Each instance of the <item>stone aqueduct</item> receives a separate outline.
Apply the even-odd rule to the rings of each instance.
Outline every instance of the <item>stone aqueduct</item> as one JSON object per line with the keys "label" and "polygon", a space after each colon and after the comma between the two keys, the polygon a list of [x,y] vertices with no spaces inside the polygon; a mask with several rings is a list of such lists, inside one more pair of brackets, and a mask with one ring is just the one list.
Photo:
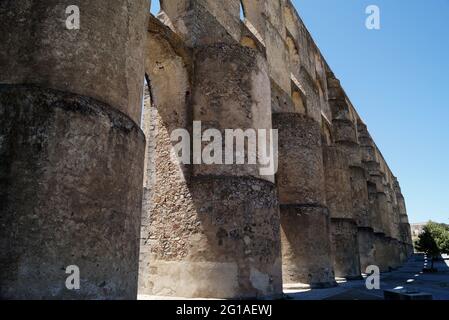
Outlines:
{"label": "stone aqueduct", "polygon": [[[335,277],[358,278],[368,265],[378,265],[383,272],[401,265],[412,253],[410,227],[400,186],[339,82],[327,64],[289,0],[162,0],[159,16],[148,15],[148,0],[20,1],[6,0],[0,2],[0,298],[81,298],[134,299],[138,294],[212,298],[280,297],[283,286],[306,284],[316,288],[336,285]],[[279,170],[275,176],[260,176],[257,165],[229,166],[183,165],[173,160],[170,133],[177,128],[191,129],[193,121],[201,121],[205,128],[279,129]],[[65,8],[73,4],[80,5],[81,29],[65,29]],[[71,291],[65,287],[66,267],[77,264],[81,274],[81,290]],[[147,79],[143,112],[141,106],[144,74]]]}

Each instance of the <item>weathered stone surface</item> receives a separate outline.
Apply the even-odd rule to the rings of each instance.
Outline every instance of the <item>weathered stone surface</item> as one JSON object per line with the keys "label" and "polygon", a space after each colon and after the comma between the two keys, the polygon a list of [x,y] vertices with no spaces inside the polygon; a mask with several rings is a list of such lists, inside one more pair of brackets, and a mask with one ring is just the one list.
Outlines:
{"label": "weathered stone surface", "polygon": [[381,272],[389,272],[393,266],[394,262],[390,260],[392,256],[391,251],[391,247],[390,242],[391,238],[387,237],[382,233],[375,233],[375,264],[380,268]]}
{"label": "weathered stone surface", "polygon": [[354,215],[352,201],[351,178],[350,172],[348,164],[349,160],[348,156],[340,146],[324,146],[323,150],[326,184],[326,199],[330,212],[330,216],[333,218],[349,219],[354,220]]}
{"label": "weathered stone surface", "polygon": [[280,204],[303,204],[320,206],[324,206],[326,202],[326,198],[324,180],[323,159],[321,142],[320,125],[314,120],[306,116],[295,113],[282,113],[273,115],[273,127],[279,131],[279,167],[277,177],[277,183],[279,191]]}
{"label": "weathered stone surface", "polygon": [[184,201],[189,205],[177,212],[167,198],[157,205],[167,208],[157,216],[151,217],[150,233],[147,241],[148,255],[142,260],[140,289],[143,294],[186,297],[243,298],[257,298],[278,297],[282,291],[279,222],[279,212],[274,185],[269,182],[253,178],[196,178],[188,185],[189,191]]}
{"label": "weathered stone surface", "polygon": [[331,218],[331,231],[333,248],[332,253],[334,257],[334,268],[336,276],[348,279],[360,279],[361,277],[360,263],[358,241],[357,235],[358,231],[357,225],[353,219]]}
{"label": "weathered stone surface", "polygon": [[80,11],[80,30],[69,30],[66,26],[66,8],[76,3],[69,0],[48,0],[44,1],[26,0],[21,1],[5,0],[0,3],[0,71],[0,83],[35,84],[91,97],[103,102],[130,116],[136,123],[140,123],[143,73],[144,75],[143,61],[145,29],[145,21],[148,16],[148,0],[85,0],[76,4]]}
{"label": "weathered stone surface", "polygon": [[284,285],[292,286],[304,284],[308,284],[312,288],[322,288],[334,286],[336,285],[331,256],[331,251],[328,209],[316,206],[296,205],[281,205],[281,219],[283,278]]}
{"label": "weathered stone surface", "polygon": [[[152,137],[157,141],[147,148],[147,173],[143,206],[144,214],[139,287],[141,294],[188,297],[241,298],[262,298],[279,297],[282,292],[279,204],[272,176],[261,176],[259,164],[231,165],[182,164],[173,156],[173,144],[170,140],[170,135],[177,127],[191,131],[189,120],[201,121],[202,130],[213,128],[222,132],[226,129],[268,129],[272,128],[267,64],[257,51],[234,43],[209,44],[195,49],[192,53],[195,74],[189,74],[185,57],[179,56],[179,49],[173,41],[150,35],[150,48],[156,48],[156,54],[147,56],[147,71],[151,84],[152,101],[147,98],[144,121],[147,137]],[[164,90],[166,85],[170,85],[172,94]]]}
{"label": "weathered stone surface", "polygon": [[[272,128],[270,97],[270,81],[268,75],[267,63],[261,55],[254,50],[237,44],[215,44],[198,48],[195,52],[195,68],[193,102],[193,119],[202,123],[203,129],[213,128],[219,130],[225,137],[224,130],[229,129],[240,129],[244,131],[248,129],[264,129],[268,130]],[[193,172],[194,176],[211,175],[250,176],[273,182],[275,181],[273,175],[260,175],[260,160],[257,164],[207,165],[194,165]],[[245,156],[248,156],[249,149],[245,149]],[[226,152],[223,145],[223,155]]]}
{"label": "weathered stone surface", "polygon": [[335,142],[344,142],[357,144],[357,137],[355,125],[349,120],[342,120],[337,118],[333,121],[333,125],[335,136]]}
{"label": "weathered stone surface", "polygon": [[326,287],[335,285],[334,274],[332,265],[329,226],[329,215],[325,203],[323,157],[321,147],[321,134],[319,124],[313,119],[307,116],[296,113],[281,113],[273,115],[273,127],[279,130],[279,170],[276,176],[280,205],[281,217],[284,284],[289,286],[301,284],[306,284],[312,287]]}
{"label": "weathered stone surface", "polygon": [[375,235],[373,229],[364,227],[358,227],[357,234],[357,238],[358,248],[360,259],[360,268],[362,273],[366,272],[368,266],[374,265],[376,264],[375,255]]}
{"label": "weathered stone surface", "polygon": [[[74,2],[62,0],[36,1],[7,1],[0,2],[0,131],[1,201],[0,270],[1,296],[5,298],[61,299],[66,298],[101,299],[135,299],[137,292],[137,274],[142,180],[145,138],[139,127],[144,69],[143,60],[145,30],[148,5],[146,0],[130,1],[86,0],[79,4],[81,25],[79,30],[70,30],[66,27],[67,9]],[[70,292],[65,285],[65,267],[76,264],[80,269],[81,289]]]}
{"label": "weathered stone surface", "polygon": [[[185,59],[174,58],[168,49],[166,55],[174,62],[154,64],[149,73],[154,73],[153,95],[156,102],[155,118],[163,117],[149,136],[156,138],[155,154],[148,157],[147,163],[153,163],[154,187],[148,186],[147,194],[168,194],[174,189],[183,195],[191,192],[189,185],[198,179],[259,178],[276,183],[281,212],[284,282],[321,283],[332,283],[332,267],[318,256],[332,246],[343,276],[356,277],[360,275],[360,265],[375,264],[377,256],[386,266],[402,245],[397,238],[404,239],[399,223],[401,204],[392,193],[392,177],[387,165],[339,82],[324,60],[290,2],[242,1],[244,17],[239,17],[238,6],[240,1],[231,1],[226,5],[212,1],[198,1],[161,2],[162,11],[158,16],[191,52],[191,70]],[[172,111],[183,120],[175,123],[186,128],[191,107],[193,120],[201,120],[205,128],[215,128],[222,132],[226,128],[279,128],[279,170],[275,179],[258,175],[258,165],[232,166],[183,166],[169,161],[170,147],[167,138],[172,126]],[[184,205],[178,199],[165,202],[167,210],[176,212],[182,217],[185,213]],[[177,98],[182,97],[182,90],[192,92],[191,99],[173,99],[166,93],[163,85],[171,83]],[[328,215],[334,218],[335,238],[328,247],[325,234],[317,230],[331,230]],[[190,88],[179,86],[180,69],[184,79],[191,78]],[[148,211],[158,215],[166,211],[151,207]],[[156,78],[165,72],[171,75],[161,82]],[[158,181],[169,181],[165,186],[158,186]],[[164,59],[163,55],[153,60],[159,62]],[[314,247],[315,241],[320,241],[320,246]],[[155,43],[151,48],[163,47]],[[307,269],[316,271],[307,273]]]}
{"label": "weathered stone surface", "polygon": [[352,201],[354,218],[356,219],[357,224],[359,227],[372,228],[372,218],[369,212],[369,201],[367,181],[366,172],[364,168],[359,166],[351,166],[350,169],[351,177],[351,181]]}
{"label": "weathered stone surface", "polygon": [[[142,132],[130,118],[102,103],[89,98],[34,86],[0,85],[0,290],[0,298],[13,299],[134,299],[137,293],[137,270],[138,258],[143,150],[145,141]],[[66,268],[70,265],[76,265],[80,268],[81,290],[70,291],[66,287]]]}
{"label": "weathered stone surface", "polygon": [[356,220],[354,216],[353,201],[351,185],[351,174],[349,166],[349,158],[345,150],[338,145],[332,146],[324,146],[323,149],[326,180],[326,196],[331,218],[331,234],[335,274],[339,277],[350,278],[356,278],[361,276],[357,239],[357,227]]}
{"label": "weathered stone surface", "polygon": [[[358,278],[367,265],[376,264],[385,272],[400,265],[414,252],[405,201],[398,182],[338,80],[322,56],[290,0],[269,1],[261,0],[192,0],[160,1],[161,12],[145,23],[148,16],[148,0],[87,0],[80,4],[81,30],[68,30],[65,25],[67,0],[0,2],[0,212],[0,296],[8,298],[135,298],[136,288],[140,202],[143,190],[138,288],[141,294],[209,298],[268,298],[282,295],[282,286],[308,285],[316,288],[336,285],[334,277]],[[261,174],[262,164],[207,165],[195,162],[181,163],[175,155],[175,142],[170,139],[174,130],[185,129],[192,136],[193,121],[201,121],[202,130],[215,129],[223,135],[225,129],[279,129],[278,174]],[[79,264],[81,271],[81,291],[71,292],[64,289],[65,264]],[[140,116],[144,70],[148,84],[142,120]],[[147,142],[145,152],[143,135],[136,124],[141,122]],[[25,289],[25,281],[31,281],[34,287]],[[245,159],[255,152],[245,150]]]}

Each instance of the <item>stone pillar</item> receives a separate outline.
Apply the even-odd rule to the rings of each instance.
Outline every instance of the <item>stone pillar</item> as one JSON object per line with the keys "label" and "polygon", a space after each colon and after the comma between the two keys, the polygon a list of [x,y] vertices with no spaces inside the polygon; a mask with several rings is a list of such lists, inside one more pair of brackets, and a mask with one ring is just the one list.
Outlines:
{"label": "stone pillar", "polygon": [[[401,228],[400,222],[397,226],[398,230],[398,234],[399,234],[398,238],[396,238],[397,242],[397,248],[398,252],[397,259],[398,266],[400,266],[404,264],[404,263],[407,259],[407,255],[404,249],[402,233]],[[395,212],[398,213],[397,210],[397,208],[395,208]]]}
{"label": "stone pillar", "polygon": [[[0,269],[0,299],[136,299],[137,283],[141,197],[145,138],[139,126],[142,92],[143,68],[143,41],[148,8],[146,0],[88,0],[80,2],[81,29],[68,31],[65,22],[67,17],[66,8],[74,2],[62,0],[34,1],[19,1],[5,0],[0,3]],[[66,289],[66,267],[76,265],[80,272],[80,290]]]}
{"label": "stone pillar", "polygon": [[401,220],[398,195],[397,190],[398,185],[397,178],[393,176],[392,190],[393,204],[393,209],[395,221],[395,228],[397,243],[398,256],[397,258],[399,266],[403,265],[407,259],[407,255],[405,251],[405,247],[403,241],[401,226]]}
{"label": "stone pillar", "polygon": [[351,173],[351,182],[352,196],[353,212],[357,225],[358,230],[357,232],[360,261],[361,271],[365,272],[367,267],[374,264],[374,231],[372,225],[372,217],[369,210],[369,201],[366,172],[361,162],[350,167]]}
{"label": "stone pillar", "polygon": [[398,217],[395,211],[395,197],[391,183],[390,174],[384,162],[382,163],[380,172],[382,179],[382,192],[380,192],[378,197],[382,219],[384,232],[388,242],[387,263],[389,269],[394,269],[400,266],[400,260],[399,262],[400,255],[398,249],[399,230],[398,229]]}
{"label": "stone pillar", "polygon": [[365,273],[368,266],[375,264],[375,254],[374,239],[375,235],[373,229],[370,227],[358,227],[357,240],[359,249],[360,259],[361,273]]}
{"label": "stone pillar", "polygon": [[388,241],[385,236],[385,210],[383,206],[384,203],[385,193],[382,192],[383,186],[382,176],[380,172],[380,165],[376,156],[376,148],[372,139],[367,130],[366,125],[359,121],[358,124],[358,135],[361,147],[362,165],[364,168],[367,176],[368,204],[369,217],[371,221],[371,225],[373,232],[373,247],[372,264],[378,266],[384,272],[389,270],[387,259],[387,243]]}
{"label": "stone pillar", "polygon": [[338,145],[326,146],[323,148],[326,185],[326,200],[329,208],[331,219],[331,229],[335,276],[350,279],[361,278],[359,254],[357,240],[357,225],[353,215],[351,180],[351,176],[348,164],[350,161],[347,153],[345,149]]}
{"label": "stone pillar", "polygon": [[389,257],[388,259],[390,269],[395,269],[400,265],[398,259],[400,255],[396,255],[396,251],[397,233],[394,212],[392,197],[392,191],[389,184],[386,181],[384,184],[384,188],[386,196],[385,198],[386,200],[385,208],[386,210],[386,224],[387,232],[389,239]]}
{"label": "stone pillar", "polygon": [[376,250],[379,258],[377,262],[382,271],[389,271],[392,266],[391,263],[390,242],[392,239],[390,230],[388,216],[389,218],[388,209],[387,196],[384,191],[382,186],[381,188],[377,190],[377,195],[376,200],[378,213],[380,217],[381,233],[380,237],[381,239],[378,246],[376,246]]}
{"label": "stone pillar", "polygon": [[403,249],[403,253],[405,256],[404,260],[407,260],[413,253],[413,243],[411,235],[411,231],[406,208],[405,200],[402,194],[399,182],[395,178],[394,185],[394,190],[396,194],[397,203],[399,215],[399,235],[402,242]]}
{"label": "stone pillar", "polygon": [[395,268],[400,267],[404,262],[404,256],[402,250],[403,246],[402,245],[402,240],[400,226],[400,216],[398,202],[395,190],[394,184],[392,182],[390,185],[390,192],[392,200],[393,223],[393,234],[395,246]]}
{"label": "stone pillar", "polygon": [[[222,152],[220,159],[224,162],[226,130],[271,129],[270,82],[266,60],[255,50],[228,43],[215,43],[192,48],[194,69],[192,76],[191,99],[181,103],[174,101],[176,96],[186,96],[180,92],[162,102],[158,101],[157,83],[176,83],[176,74],[153,83],[155,104],[159,120],[154,129],[160,137],[154,151],[156,175],[154,191],[148,203],[149,219],[147,226],[143,231],[142,245],[145,251],[142,260],[140,293],[144,294],[193,298],[274,298],[282,296],[282,278],[279,207],[273,174],[262,175],[260,161],[255,164],[248,164],[249,152],[245,152],[245,164],[221,164],[204,164],[205,158],[198,162],[198,156],[211,154],[206,148],[213,141],[218,151]],[[203,133],[202,149],[192,155],[194,166],[183,166],[171,156],[175,142],[168,139],[174,128],[184,128],[188,126],[184,119],[194,120],[201,128],[193,129],[192,139],[200,139]],[[162,62],[163,71],[155,65],[154,73],[164,72],[173,62]],[[234,148],[230,153],[234,157],[241,153]],[[206,133],[215,135],[211,140],[204,138]],[[266,137],[259,136],[260,142],[265,142]],[[176,114],[179,121],[170,120]],[[196,130],[202,130],[196,137]]]}
{"label": "stone pillar", "polygon": [[322,288],[336,285],[332,264],[328,210],[325,201],[323,161],[321,146],[321,133],[320,124],[307,116],[294,113],[280,113],[273,116],[273,127],[279,129],[279,170],[276,176],[280,202],[281,214],[283,273],[284,286],[291,287],[307,284],[314,288]]}
{"label": "stone pillar", "polygon": [[[256,164],[211,165],[195,165],[192,180],[192,188],[195,206],[198,210],[198,219],[201,223],[203,231],[202,237],[194,240],[202,244],[191,257],[196,261],[201,261],[202,252],[208,252],[203,261],[215,263],[218,268],[217,273],[224,269],[227,274],[222,283],[235,286],[230,297],[278,297],[282,295],[282,275],[279,204],[274,181],[274,172],[264,172],[259,156]],[[235,44],[226,44],[220,43],[200,47],[195,50],[195,66],[193,106],[193,117],[195,121],[202,121],[203,130],[210,128],[219,130],[225,138],[224,130],[229,129],[240,130],[255,129],[257,134],[257,151],[261,151],[260,144],[268,145],[273,142],[265,136],[272,128],[270,85],[267,63],[263,55],[252,49]],[[199,271],[201,264],[194,270],[203,279],[205,274]],[[233,149],[233,159],[243,152]],[[253,155],[253,150],[245,150],[246,157]],[[255,147],[256,139],[247,144]],[[211,282],[209,286],[216,286],[217,282]]]}
{"label": "stone pillar", "polygon": [[413,242],[411,236],[411,229],[410,225],[408,221],[408,217],[405,213],[405,215],[400,215],[400,220],[401,222],[399,228],[400,226],[401,241],[402,241],[405,258],[403,259],[407,260],[414,252],[413,246]]}
{"label": "stone pillar", "polygon": [[358,240],[358,228],[357,223],[358,217],[364,215],[364,206],[362,197],[367,197],[365,187],[361,185],[360,176],[362,168],[360,147],[358,143],[357,130],[353,110],[339,81],[331,71],[327,75],[329,105],[332,113],[332,129],[334,146],[324,148],[326,180],[326,199],[329,207],[331,218],[331,229],[335,272],[336,276],[352,279],[361,278],[360,260]]}
{"label": "stone pillar", "polygon": [[[176,268],[176,263],[170,264],[170,261],[182,260],[187,254],[191,234],[195,233],[197,225],[195,208],[189,187],[192,168],[186,163],[181,163],[174,155],[174,147],[178,140],[171,141],[171,134],[179,129],[185,129],[187,134],[191,134],[192,118],[190,106],[191,78],[192,56],[175,34],[164,32],[166,27],[152,15],[149,22],[146,45],[145,66],[147,85],[145,95],[142,127],[147,140],[142,209],[141,242],[139,270],[139,295],[171,295],[188,297],[195,286],[201,289],[202,283],[190,283],[189,269]],[[187,137],[185,143],[191,144]],[[184,281],[183,270],[186,275]]]}
{"label": "stone pillar", "polygon": [[389,264],[388,261],[388,249],[389,241],[388,237],[386,237],[384,233],[375,233],[375,239],[374,243],[375,249],[375,265],[376,265],[380,268],[381,272],[389,272],[390,270]]}

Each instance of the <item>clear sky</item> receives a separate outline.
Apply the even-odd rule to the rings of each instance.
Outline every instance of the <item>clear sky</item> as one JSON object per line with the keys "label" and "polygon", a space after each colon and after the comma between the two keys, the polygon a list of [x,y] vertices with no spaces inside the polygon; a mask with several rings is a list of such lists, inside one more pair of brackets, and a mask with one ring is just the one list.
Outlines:
{"label": "clear sky", "polygon": [[155,14],[155,15],[159,12],[160,8],[160,1],[156,0],[152,0],[151,3],[151,7],[150,9],[151,13]]}
{"label": "clear sky", "polygon": [[[449,58],[449,0],[292,0],[304,22],[362,118],[367,124],[372,135],[394,174],[398,177],[406,200],[410,222],[424,222],[430,219],[441,222],[449,223]],[[381,30],[368,30],[365,26],[366,15],[365,10],[368,5],[376,5],[380,8]],[[158,1],[153,1],[153,12],[159,12]]]}
{"label": "clear sky", "polygon": [[[449,35],[449,0],[293,0],[298,11],[329,64],[341,82],[352,102],[365,122],[394,174],[398,177],[406,200],[410,222],[423,222],[431,219],[436,221],[449,223]],[[376,5],[380,8],[381,30],[368,30],[365,26],[365,10],[368,5]]]}

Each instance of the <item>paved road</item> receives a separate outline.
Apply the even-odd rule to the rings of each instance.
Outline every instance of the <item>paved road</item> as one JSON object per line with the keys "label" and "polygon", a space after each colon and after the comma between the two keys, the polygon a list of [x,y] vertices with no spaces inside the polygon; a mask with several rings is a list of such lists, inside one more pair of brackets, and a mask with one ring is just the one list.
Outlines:
{"label": "paved road", "polygon": [[392,272],[381,274],[381,290],[368,290],[365,285],[365,280],[360,280],[344,282],[340,282],[338,287],[326,289],[291,291],[287,290],[285,292],[290,299],[301,300],[378,300],[383,299],[383,294],[384,290],[397,289],[395,290],[406,289],[411,289],[432,294],[434,300],[449,300],[449,256],[444,257],[448,260],[435,262],[434,267],[438,268],[438,273],[432,274],[422,272],[423,267],[427,264],[430,265],[423,254],[418,254],[410,258],[410,259],[404,266]]}

